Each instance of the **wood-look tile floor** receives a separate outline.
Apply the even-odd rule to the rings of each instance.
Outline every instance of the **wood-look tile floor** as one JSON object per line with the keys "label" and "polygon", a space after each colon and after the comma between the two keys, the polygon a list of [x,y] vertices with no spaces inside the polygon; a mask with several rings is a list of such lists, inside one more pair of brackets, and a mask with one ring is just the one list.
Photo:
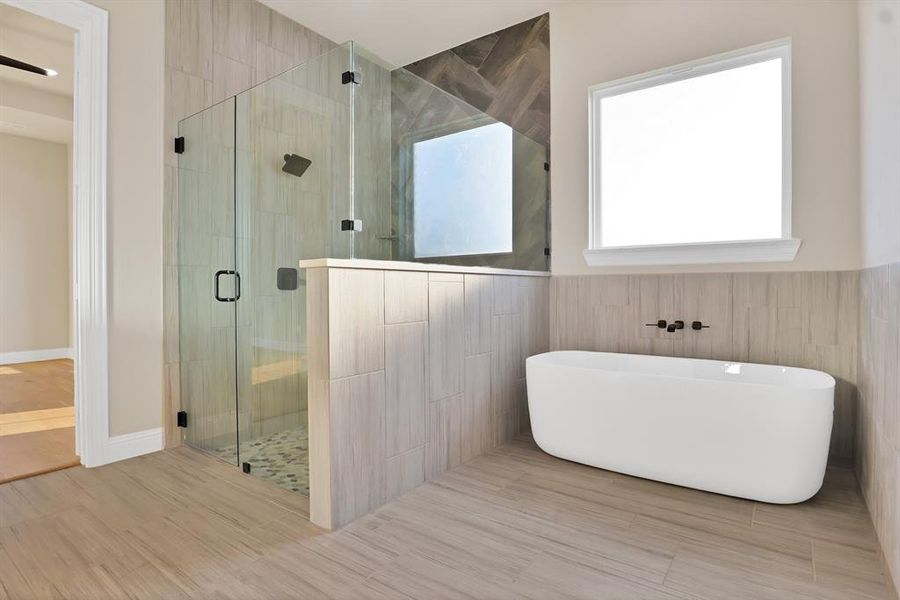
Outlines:
{"label": "wood-look tile floor", "polygon": [[337,532],[326,533],[306,521],[306,500],[191,449],[180,448],[90,470],[79,467],[0,486],[0,598],[348,598],[488,598],[701,599],[889,599],[875,536],[851,472],[830,469],[825,488],[813,501],[797,506],[765,505],[642,480],[558,460],[541,453],[529,438],[521,438],[427,483]]}
{"label": "wood-look tile floor", "polygon": [[0,483],[72,466],[80,463],[75,451],[74,418],[74,368],[72,360],[62,359],[0,366]]}

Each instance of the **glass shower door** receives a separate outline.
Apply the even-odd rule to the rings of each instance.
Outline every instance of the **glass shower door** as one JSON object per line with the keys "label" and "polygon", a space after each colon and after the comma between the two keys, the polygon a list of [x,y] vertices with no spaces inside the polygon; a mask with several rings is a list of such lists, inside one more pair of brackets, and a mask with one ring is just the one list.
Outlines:
{"label": "glass shower door", "polygon": [[237,464],[237,424],[235,347],[236,303],[241,291],[235,265],[234,196],[234,99],[229,99],[179,123],[179,135],[184,141],[184,150],[178,158],[178,253],[180,379],[182,406],[188,418],[183,440],[190,445],[217,455],[230,462]]}
{"label": "glass shower door", "polygon": [[242,296],[237,305],[237,386],[240,460],[245,470],[287,489],[308,495],[306,304],[305,273],[297,267],[302,258],[351,257],[352,233],[341,230],[341,220],[352,218],[351,195],[352,100],[355,83],[343,83],[342,74],[352,70],[352,49],[346,44],[236,96],[237,179],[236,214],[237,269],[242,277]]}

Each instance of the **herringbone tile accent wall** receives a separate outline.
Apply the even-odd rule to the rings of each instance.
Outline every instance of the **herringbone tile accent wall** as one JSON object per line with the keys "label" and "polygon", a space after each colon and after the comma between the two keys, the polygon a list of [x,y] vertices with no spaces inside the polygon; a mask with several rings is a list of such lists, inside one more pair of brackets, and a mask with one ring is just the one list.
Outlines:
{"label": "herringbone tile accent wall", "polygon": [[549,14],[541,16],[474,40],[451,49],[407,65],[406,69],[439,87],[550,149],[550,101]]}

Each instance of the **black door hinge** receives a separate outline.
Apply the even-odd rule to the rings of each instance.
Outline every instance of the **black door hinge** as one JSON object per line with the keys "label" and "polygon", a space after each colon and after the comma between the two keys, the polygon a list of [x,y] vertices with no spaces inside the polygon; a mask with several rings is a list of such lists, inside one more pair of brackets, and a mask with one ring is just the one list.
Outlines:
{"label": "black door hinge", "polygon": [[544,255],[546,256],[550,256],[551,252],[549,247],[545,247],[544,250]]}
{"label": "black door hinge", "polygon": [[361,82],[361,74],[357,72],[351,71],[346,71],[342,73],[341,79],[342,84],[347,84],[351,83],[360,84]]}
{"label": "black door hinge", "polygon": [[176,137],[174,141],[174,149],[175,153],[179,154],[184,153],[185,149],[185,137]]}
{"label": "black door hinge", "polygon": [[177,426],[183,428],[187,428],[187,413],[184,411],[179,411],[176,416],[177,420]]}
{"label": "black door hinge", "polygon": [[341,221],[341,231],[352,231],[357,232],[362,231],[362,220],[358,219],[345,219]]}
{"label": "black door hinge", "polygon": [[243,462],[242,465],[242,469],[243,473],[248,474],[252,473],[251,472],[251,464],[248,462]]}
{"label": "black door hinge", "polygon": [[544,165],[544,170],[549,172],[550,170],[550,164],[549,162],[545,162]]}

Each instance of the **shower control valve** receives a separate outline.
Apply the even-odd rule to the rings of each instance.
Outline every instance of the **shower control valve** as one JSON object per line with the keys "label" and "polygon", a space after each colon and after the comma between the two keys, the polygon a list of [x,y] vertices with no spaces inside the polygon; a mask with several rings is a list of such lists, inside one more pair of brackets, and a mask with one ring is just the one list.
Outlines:
{"label": "shower control valve", "polygon": [[341,231],[350,231],[357,232],[362,231],[363,225],[362,220],[358,219],[345,219],[341,221]]}

